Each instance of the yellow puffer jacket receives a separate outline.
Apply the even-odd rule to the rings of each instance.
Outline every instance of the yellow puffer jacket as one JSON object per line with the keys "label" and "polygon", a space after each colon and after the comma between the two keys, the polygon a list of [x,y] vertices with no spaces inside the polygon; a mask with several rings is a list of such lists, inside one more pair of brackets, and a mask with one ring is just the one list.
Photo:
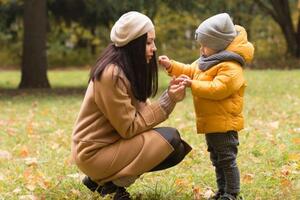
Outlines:
{"label": "yellow puffer jacket", "polygon": [[[244,121],[242,113],[243,107],[243,99],[246,83],[244,78],[242,66],[238,62],[232,61],[228,61],[222,62],[212,67],[206,71],[201,71],[198,67],[198,60],[190,65],[186,65],[172,60],[171,65],[168,69],[169,76],[170,75],[180,76],[182,73],[188,76],[193,80],[191,86],[193,97],[197,123],[197,133],[203,133],[226,132],[230,130],[240,131],[244,126]],[[247,34],[244,28],[236,25],[235,27],[238,33],[236,37],[226,49],[227,50],[238,54],[244,58],[247,63],[252,60],[254,52],[254,47],[247,39]]]}

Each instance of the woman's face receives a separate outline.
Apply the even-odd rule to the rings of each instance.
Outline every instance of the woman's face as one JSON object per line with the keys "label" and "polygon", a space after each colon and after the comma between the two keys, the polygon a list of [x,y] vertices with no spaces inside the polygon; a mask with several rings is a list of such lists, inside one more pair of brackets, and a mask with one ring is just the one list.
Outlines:
{"label": "woman's face", "polygon": [[155,45],[155,41],[154,43],[155,37],[155,31],[154,29],[152,30],[147,33],[146,50],[145,55],[147,63],[149,63],[151,59],[154,55],[154,53],[157,49]]}

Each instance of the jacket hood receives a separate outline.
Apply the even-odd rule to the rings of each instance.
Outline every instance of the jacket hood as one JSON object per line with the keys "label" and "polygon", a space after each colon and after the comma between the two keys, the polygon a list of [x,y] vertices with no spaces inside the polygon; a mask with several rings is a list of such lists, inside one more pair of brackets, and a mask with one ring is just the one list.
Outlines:
{"label": "jacket hood", "polygon": [[254,54],[254,46],[249,42],[247,38],[247,34],[246,30],[242,26],[236,25],[235,26],[237,32],[237,36],[235,38],[229,45],[226,49],[228,51],[234,52],[234,53],[238,54],[244,58],[246,62],[250,62],[253,58]]}

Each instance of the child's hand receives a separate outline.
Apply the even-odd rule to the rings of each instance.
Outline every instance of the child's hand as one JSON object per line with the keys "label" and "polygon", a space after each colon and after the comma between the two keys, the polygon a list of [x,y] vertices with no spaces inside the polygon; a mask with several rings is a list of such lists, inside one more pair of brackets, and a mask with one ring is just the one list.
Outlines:
{"label": "child's hand", "polygon": [[184,74],[180,75],[177,79],[179,81],[181,81],[179,82],[187,87],[191,87],[192,81],[190,77],[186,75],[182,75]]}
{"label": "child's hand", "polygon": [[159,56],[158,61],[160,65],[161,65],[166,69],[168,69],[169,68],[171,64],[170,60],[167,56],[163,55],[161,56]]}

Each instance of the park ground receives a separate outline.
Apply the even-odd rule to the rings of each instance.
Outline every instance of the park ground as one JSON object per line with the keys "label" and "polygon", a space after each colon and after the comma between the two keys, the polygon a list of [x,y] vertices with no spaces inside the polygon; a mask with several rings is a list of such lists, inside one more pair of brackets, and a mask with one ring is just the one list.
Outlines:
{"label": "park ground", "polygon": [[[83,175],[72,162],[70,155],[70,145],[72,128],[80,107],[87,84],[88,76],[88,70],[52,70],[48,72],[52,90],[16,90],[21,74],[17,71],[0,71],[0,199],[18,199],[22,200],[45,199],[110,199],[110,196],[104,198],[92,193],[82,185],[80,181]],[[241,173],[241,194],[247,200],[275,200],[280,199],[295,200],[300,199],[300,70],[281,71],[277,70],[245,70],[247,81],[244,112],[245,118],[245,129],[239,133],[240,142],[238,162]],[[215,189],[214,170],[210,163],[203,135],[197,135],[196,133],[191,93],[187,92],[187,98],[178,104],[168,120],[164,122],[161,126],[170,126],[178,128],[182,136],[194,148],[182,163],[170,169],[160,172],[143,174],[129,190],[134,199],[171,200],[206,199]],[[160,72],[159,95],[167,86],[169,78],[164,72]]]}

